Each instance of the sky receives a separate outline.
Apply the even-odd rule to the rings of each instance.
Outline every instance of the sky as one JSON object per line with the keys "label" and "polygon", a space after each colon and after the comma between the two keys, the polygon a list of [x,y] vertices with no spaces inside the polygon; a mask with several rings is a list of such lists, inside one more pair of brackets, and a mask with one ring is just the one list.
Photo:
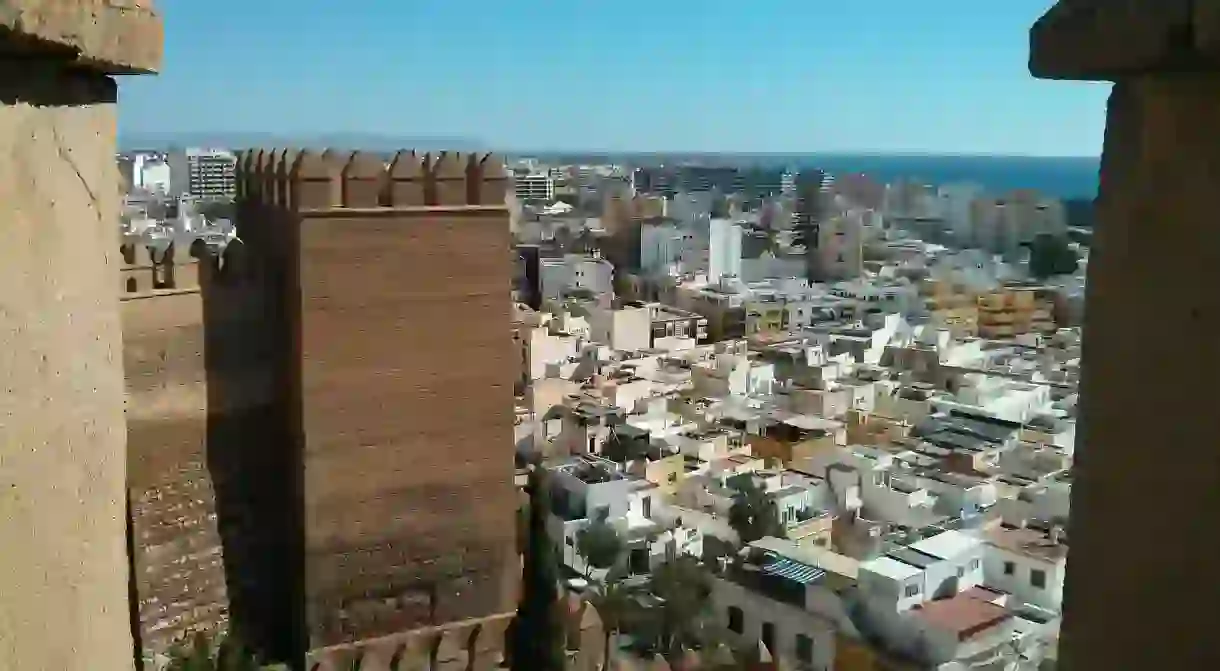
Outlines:
{"label": "sky", "polygon": [[157,0],[165,21],[165,59],[160,76],[122,79],[120,129],[130,133],[209,132],[267,132],[297,134],[363,132],[415,137],[464,137],[504,151],[539,150],[803,152],[905,152],[1066,156],[1094,156],[1100,151],[1108,84],[1038,81],[1027,74],[1028,28],[1053,0],[456,0]]}

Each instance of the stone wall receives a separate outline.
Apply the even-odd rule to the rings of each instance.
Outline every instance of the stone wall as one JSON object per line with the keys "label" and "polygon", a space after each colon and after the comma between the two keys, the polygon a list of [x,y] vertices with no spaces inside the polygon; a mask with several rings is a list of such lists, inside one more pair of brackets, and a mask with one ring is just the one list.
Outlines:
{"label": "stone wall", "polygon": [[127,398],[127,462],[132,541],[132,575],[139,643],[145,660],[198,632],[215,633],[227,625],[228,599],[212,479],[208,467],[208,423],[207,360],[203,302],[198,281],[199,262],[185,250],[173,248],[158,254],[139,243],[122,246],[123,265],[120,274],[121,306]]}
{"label": "stone wall", "polygon": [[141,24],[133,13],[84,16],[61,3],[15,0],[0,7],[0,221],[5,240],[0,263],[0,338],[0,508],[0,668],[25,671],[130,670],[133,658],[127,588],[124,398],[118,293],[114,290],[118,247],[118,177],[115,164],[116,86],[109,73],[155,69],[160,56],[159,20],[145,7]]}
{"label": "stone wall", "polygon": [[300,591],[293,599],[300,647],[322,649],[511,611],[516,580],[511,392],[516,370],[509,342],[510,245],[503,165],[493,157],[442,154],[434,157],[401,151],[390,165],[373,156],[357,153],[263,150],[245,153],[240,163],[239,231],[262,293],[272,307],[261,327],[277,345],[275,379],[287,444],[263,448],[281,455],[286,499],[295,507],[282,520],[298,556],[277,573],[295,580]]}

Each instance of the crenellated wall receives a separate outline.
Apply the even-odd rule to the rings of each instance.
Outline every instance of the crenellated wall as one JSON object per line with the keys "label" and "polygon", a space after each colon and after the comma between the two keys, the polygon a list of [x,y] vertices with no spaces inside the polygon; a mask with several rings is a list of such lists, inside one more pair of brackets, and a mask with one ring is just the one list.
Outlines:
{"label": "crenellated wall", "polygon": [[504,613],[513,609],[516,578],[512,436],[513,359],[507,338],[510,316],[510,243],[503,163],[493,156],[400,152],[387,162],[367,153],[272,150],[245,151],[239,162],[238,231],[255,286],[268,305],[259,327],[274,345],[270,356],[278,404],[271,416],[284,426],[285,443],[265,445],[280,471],[269,478],[284,482],[282,563],[271,577],[292,593],[296,649],[325,648]]}

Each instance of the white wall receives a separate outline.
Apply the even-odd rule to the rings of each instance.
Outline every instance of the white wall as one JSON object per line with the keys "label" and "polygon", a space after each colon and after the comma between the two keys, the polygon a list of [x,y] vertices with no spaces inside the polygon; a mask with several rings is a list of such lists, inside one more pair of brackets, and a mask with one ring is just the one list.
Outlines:
{"label": "white wall", "polygon": [[[1052,562],[1016,553],[996,545],[986,544],[984,554],[984,581],[987,586],[1010,593],[1017,599],[1055,612],[1061,612],[1066,561]],[[1034,587],[1031,580],[1031,573],[1036,570],[1046,571],[1046,588]]]}
{"label": "white wall", "polygon": [[708,281],[714,283],[725,277],[740,277],[742,257],[742,231],[741,227],[726,219],[712,219],[710,222],[708,248]]}
{"label": "white wall", "polygon": [[835,656],[835,630],[840,625],[850,626],[836,597],[828,592],[822,597],[815,612],[770,598],[727,580],[714,578],[712,582],[712,601],[717,622],[727,628],[730,623],[730,607],[740,608],[742,615],[742,632],[736,635],[740,643],[749,645],[761,640],[763,623],[770,622],[774,628],[772,656],[796,667],[797,634],[812,638],[812,669],[832,669]]}
{"label": "white wall", "polygon": [[578,289],[585,289],[599,295],[613,292],[613,265],[608,261],[580,255],[568,255],[561,259],[543,259],[540,271],[543,298],[554,300],[559,299],[565,290]]}

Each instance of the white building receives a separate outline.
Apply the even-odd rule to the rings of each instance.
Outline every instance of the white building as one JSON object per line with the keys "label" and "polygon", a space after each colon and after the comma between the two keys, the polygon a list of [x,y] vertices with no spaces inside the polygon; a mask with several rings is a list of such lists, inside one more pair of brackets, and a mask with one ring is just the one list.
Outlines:
{"label": "white building", "polygon": [[942,184],[938,189],[939,210],[955,244],[961,247],[972,248],[977,246],[977,242],[972,214],[972,203],[983,196],[984,190],[982,186],[971,183]]}
{"label": "white building", "polygon": [[670,222],[645,224],[640,227],[640,268],[645,274],[660,275],[669,274],[676,275],[697,270],[699,260],[702,255],[702,242],[693,230]]}
{"label": "white building", "polygon": [[678,554],[698,554],[702,548],[700,535],[660,514],[662,505],[657,485],[640,478],[625,474],[618,463],[590,455],[576,455],[550,468],[552,495],[556,503],[548,530],[557,547],[561,548],[560,556],[567,566],[582,574],[591,569],[579,552],[577,540],[579,533],[595,520],[602,519],[613,526],[626,543],[627,551],[623,559],[631,573],[646,573]]}
{"label": "white building", "polygon": [[175,195],[187,195],[197,199],[233,199],[236,194],[236,157],[233,152],[225,150],[192,148],[185,151],[172,153],[169,158],[173,185],[172,190]]}
{"label": "white building", "polygon": [[1032,605],[1055,613],[1061,612],[1068,547],[1064,541],[1062,529],[1054,527],[1047,531],[1031,528],[1003,526],[986,533],[985,578],[987,585],[1007,592],[1024,604]]}
{"label": "white building", "polygon": [[710,283],[717,283],[723,278],[740,278],[742,262],[742,227],[726,219],[711,219],[709,223],[707,276]]}
{"label": "white building", "polygon": [[133,168],[133,187],[140,188],[155,194],[166,195],[171,194],[172,184],[171,169],[168,162],[163,158],[159,156],[143,154],[139,154],[134,157]]}
{"label": "white building", "polygon": [[559,300],[572,291],[584,290],[596,296],[605,296],[613,293],[613,265],[608,261],[599,257],[576,254],[568,254],[561,258],[551,259],[541,259],[540,268],[541,291],[544,299]]}
{"label": "white building", "polygon": [[522,202],[542,202],[551,203],[555,198],[555,181],[549,174],[541,173],[532,173],[516,176],[514,180],[514,193],[517,199]]}

